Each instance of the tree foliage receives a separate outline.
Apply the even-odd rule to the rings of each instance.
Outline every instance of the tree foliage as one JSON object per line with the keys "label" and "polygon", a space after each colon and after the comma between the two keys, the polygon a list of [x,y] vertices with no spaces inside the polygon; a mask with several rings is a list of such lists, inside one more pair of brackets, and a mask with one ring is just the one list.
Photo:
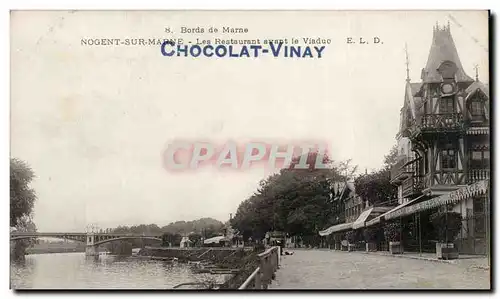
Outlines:
{"label": "tree foliage", "polygon": [[373,204],[384,202],[397,198],[397,190],[395,186],[391,184],[390,179],[390,170],[386,168],[368,174],[364,174],[355,179],[355,185],[356,193],[362,198]]}
{"label": "tree foliage", "polygon": [[435,230],[437,235],[438,240],[443,243],[448,242],[453,242],[460,231],[462,226],[462,217],[460,213],[454,212],[438,212],[431,215],[430,219]]}
{"label": "tree foliage", "polygon": [[358,176],[355,180],[355,186],[356,192],[362,199],[367,201],[372,205],[392,200],[397,198],[397,188],[391,182],[391,167],[397,162],[398,154],[397,147],[395,144],[391,149],[388,155],[385,156],[383,166],[380,170],[372,171],[371,173]]}
{"label": "tree foliage", "polygon": [[21,220],[25,218],[24,222],[31,221],[31,217],[33,212],[33,208],[36,198],[35,190],[29,186],[35,176],[33,171],[27,163],[17,158],[11,158],[10,161],[10,227],[16,227]]}
{"label": "tree foliage", "polygon": [[385,155],[384,158],[383,168],[386,169],[390,169],[394,165],[395,165],[398,159],[398,149],[397,145],[395,145],[390,149],[389,154]]}
{"label": "tree foliage", "polygon": [[395,222],[386,223],[384,227],[384,234],[386,241],[393,242],[397,242],[401,241],[401,237],[402,229],[401,223],[399,221],[395,221]]}
{"label": "tree foliage", "polygon": [[296,236],[307,244],[313,245],[319,241],[318,231],[330,226],[335,220],[332,187],[332,181],[345,181],[346,177],[342,175],[339,167],[333,167],[333,163],[326,155],[322,161],[329,166],[325,169],[313,167],[317,157],[317,153],[310,153],[307,158],[308,169],[296,169],[295,165],[299,164],[300,157],[294,158],[289,168],[283,169],[278,173],[272,175],[261,181],[255,193],[250,196],[240,204],[234,217],[231,222],[232,226],[242,234],[244,239],[262,240],[268,231],[282,231],[291,236]]}
{"label": "tree foliage", "polygon": [[179,221],[173,222],[160,228],[157,224],[145,224],[130,226],[119,226],[115,228],[109,229],[110,232],[117,233],[152,234],[159,234],[166,233],[183,235],[196,234],[200,234],[207,238],[215,236],[222,232],[224,225],[222,222],[212,218],[199,218],[201,219],[189,221]]}
{"label": "tree foliage", "polygon": [[[130,233],[137,234],[156,235],[154,234],[162,235],[161,246],[179,246],[182,236],[188,236],[193,243],[192,246],[201,245],[201,239],[202,237],[206,239],[222,234],[224,225],[222,222],[212,218],[199,218],[201,219],[190,221],[179,221],[173,222],[160,228],[157,224],[145,224],[130,226],[120,226],[113,228],[102,230],[100,232],[121,233],[126,234]],[[142,247],[148,245],[156,245],[159,243],[153,240],[134,239],[129,241],[133,248]]]}

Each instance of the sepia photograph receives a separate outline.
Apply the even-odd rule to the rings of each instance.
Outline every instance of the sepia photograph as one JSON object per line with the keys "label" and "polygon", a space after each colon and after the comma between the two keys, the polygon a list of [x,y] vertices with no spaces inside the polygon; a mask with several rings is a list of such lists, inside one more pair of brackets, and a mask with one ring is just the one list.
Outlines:
{"label": "sepia photograph", "polygon": [[491,113],[490,90],[490,11],[486,10],[245,10],[11,10],[10,23],[10,288],[15,291],[42,290],[248,290],[492,290],[492,228],[490,134]]}

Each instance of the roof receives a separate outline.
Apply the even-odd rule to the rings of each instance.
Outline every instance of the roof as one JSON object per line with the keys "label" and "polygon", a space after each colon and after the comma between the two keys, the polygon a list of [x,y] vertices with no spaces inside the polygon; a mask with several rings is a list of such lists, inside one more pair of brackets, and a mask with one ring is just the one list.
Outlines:
{"label": "roof", "polygon": [[426,83],[431,82],[441,82],[442,78],[437,70],[444,61],[451,61],[456,65],[457,69],[455,74],[457,82],[470,82],[475,81],[467,75],[463,69],[455,44],[452,37],[449,25],[442,28],[438,27],[434,27],[433,39],[428,58],[426,66],[422,71],[421,79]]}
{"label": "roof", "polygon": [[355,193],[355,186],[353,181],[352,180],[349,180],[345,181],[338,181],[333,183],[332,185],[334,193],[334,197],[337,197],[341,199],[347,197],[349,197]]}
{"label": "roof", "polygon": [[218,242],[223,241],[224,241],[227,239],[223,236],[218,236],[204,240],[204,244],[220,243]]}
{"label": "roof", "polygon": [[469,85],[467,89],[465,91],[467,95],[466,98],[468,98],[478,90],[482,91],[489,99],[489,86],[479,81],[474,81],[473,83]]}
{"label": "roof", "polygon": [[423,83],[410,83],[410,85],[412,96],[414,96],[419,92],[421,87],[422,87]]}
{"label": "roof", "polygon": [[[411,83],[407,81],[407,83],[405,89],[405,102],[403,108],[404,109],[410,109],[411,117],[414,119],[418,118],[419,114],[419,110],[422,105],[422,98],[418,96],[416,96],[419,92],[423,84],[424,83]],[[406,113],[404,113],[402,117],[407,118]]]}

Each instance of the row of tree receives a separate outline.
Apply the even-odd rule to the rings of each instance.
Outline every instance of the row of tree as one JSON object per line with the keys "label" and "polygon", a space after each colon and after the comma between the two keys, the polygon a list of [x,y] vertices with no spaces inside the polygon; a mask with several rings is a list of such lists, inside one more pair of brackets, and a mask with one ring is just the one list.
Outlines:
{"label": "row of tree", "polygon": [[295,165],[299,163],[300,157],[294,158],[289,168],[283,169],[261,181],[257,190],[240,204],[234,217],[231,222],[232,226],[243,235],[243,239],[262,240],[268,231],[283,231],[290,237],[294,236],[307,245],[316,245],[321,241],[317,232],[341,221],[344,216],[344,204],[335,198],[337,194],[333,187],[336,182],[345,182],[349,180],[354,180],[356,193],[372,204],[388,201],[395,198],[397,193],[395,187],[390,184],[390,166],[395,163],[397,153],[394,148],[385,158],[383,169],[355,176],[357,167],[351,165],[350,160],[334,164],[327,156],[323,157],[323,163],[329,166],[325,169],[314,168],[317,153],[310,153],[307,157],[307,163],[311,166],[307,169],[295,169]]}
{"label": "row of tree", "polygon": [[[98,232],[105,233],[122,233],[145,234],[149,235],[160,234],[162,235],[162,246],[169,246],[178,247],[180,244],[183,236],[188,236],[192,246],[201,246],[202,239],[206,239],[220,235],[224,233],[225,226],[222,222],[212,218],[201,218],[201,219],[190,221],[179,221],[173,222],[165,226],[161,227],[155,224],[151,224],[147,225],[143,224],[134,226],[119,226],[115,228],[102,229]],[[142,240],[129,240],[133,248],[149,245],[153,245],[154,241]]]}
{"label": "row of tree", "polygon": [[212,218],[201,218],[201,219],[189,221],[179,221],[173,222],[160,228],[157,224],[150,224],[146,225],[144,224],[133,226],[120,226],[103,230],[99,232],[121,233],[148,234],[159,234],[166,233],[184,235],[194,234],[209,235],[217,234],[223,229],[224,225],[222,222]]}

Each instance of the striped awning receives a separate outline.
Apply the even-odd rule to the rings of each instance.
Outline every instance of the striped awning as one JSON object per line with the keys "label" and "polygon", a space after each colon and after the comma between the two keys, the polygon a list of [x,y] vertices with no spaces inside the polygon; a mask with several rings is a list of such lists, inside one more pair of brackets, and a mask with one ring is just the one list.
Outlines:
{"label": "striped awning", "polygon": [[489,134],[489,127],[472,127],[467,129],[467,134],[470,135],[480,135]]}
{"label": "striped awning", "polygon": [[331,234],[335,232],[338,232],[347,230],[352,229],[352,227],[353,223],[351,222],[349,223],[344,223],[332,226],[324,230],[319,232],[319,235],[322,236],[326,236]]}
{"label": "striped awning", "polygon": [[367,227],[372,225],[380,223],[381,219],[386,219],[385,216],[395,211],[403,208],[415,202],[421,198],[423,196],[421,196],[414,199],[400,205],[383,214],[372,219],[366,222],[366,225]]}
{"label": "striped awning", "polygon": [[393,219],[398,217],[402,217],[418,212],[434,208],[448,204],[452,204],[463,200],[469,198],[482,194],[486,193],[488,189],[488,184],[489,180],[483,180],[461,188],[444,195],[433,198],[395,211],[390,212],[385,215],[384,219],[387,220]]}
{"label": "striped awning", "polygon": [[351,228],[356,229],[364,227],[366,221],[373,209],[374,208],[371,208],[361,213],[360,215],[353,224]]}

